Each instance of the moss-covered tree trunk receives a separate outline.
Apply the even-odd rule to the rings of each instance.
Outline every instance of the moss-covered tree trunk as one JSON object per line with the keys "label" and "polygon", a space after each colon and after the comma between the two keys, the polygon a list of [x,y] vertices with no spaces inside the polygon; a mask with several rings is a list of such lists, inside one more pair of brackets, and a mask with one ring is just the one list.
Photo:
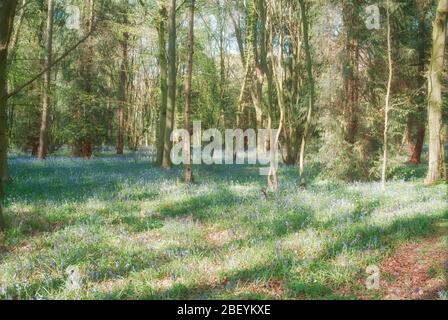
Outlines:
{"label": "moss-covered tree trunk", "polygon": [[432,53],[428,78],[429,76],[428,89],[429,93],[428,108],[429,132],[429,164],[427,176],[425,180],[425,184],[432,184],[443,178],[445,174],[444,167],[442,133],[443,128],[442,123],[442,77],[444,65],[444,58],[446,43],[446,34],[448,7],[448,0],[439,0],[435,19],[433,23],[433,36]]}
{"label": "moss-covered tree trunk", "polygon": [[[269,14],[268,18],[269,24],[269,54],[273,70],[273,79],[274,79],[277,91],[277,99],[279,111],[279,125],[277,133],[273,141],[271,139],[271,155],[277,156],[275,151],[278,145],[284,129],[285,112],[284,89],[284,80],[285,72],[283,60],[284,56],[284,34],[279,31],[278,38],[279,47],[276,54],[274,51],[274,36],[275,34],[274,23],[276,16],[282,11],[281,3],[277,3],[273,0],[271,0],[270,3],[273,9]],[[271,161],[268,176],[268,188],[272,191],[277,191],[279,183],[276,158],[271,157]]]}
{"label": "moss-covered tree trunk", "polygon": [[256,129],[263,129],[263,122],[264,118],[263,109],[263,87],[265,75],[265,72],[263,60],[266,59],[265,35],[266,15],[266,5],[264,0],[254,0],[250,8],[252,9],[249,12],[250,16],[248,20],[250,24],[248,27],[248,31],[250,35],[249,39],[252,43],[248,44],[248,48],[252,50],[254,77],[253,75],[252,98],[254,106],[256,119]]}

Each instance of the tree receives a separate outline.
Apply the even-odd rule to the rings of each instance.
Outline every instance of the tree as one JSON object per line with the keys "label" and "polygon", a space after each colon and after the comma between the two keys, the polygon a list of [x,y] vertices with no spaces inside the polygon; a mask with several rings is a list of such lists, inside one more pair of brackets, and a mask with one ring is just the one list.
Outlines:
{"label": "tree", "polygon": [[[123,39],[121,40],[122,54],[122,59],[120,69],[120,74],[119,95],[118,99],[120,104],[119,109],[119,127],[118,142],[116,150],[118,155],[123,155],[124,151],[125,138],[126,126],[126,111],[127,95],[128,73],[128,47],[129,33],[125,30],[122,35]],[[124,15],[124,28],[126,28],[128,23],[127,10],[125,10]]]}
{"label": "tree", "polygon": [[174,126],[175,104],[176,106],[176,78],[177,74],[176,63],[176,0],[171,0],[169,9],[168,28],[169,37],[168,46],[168,79],[167,81],[168,91],[166,121],[164,139],[164,150],[162,163],[162,167],[166,169],[170,169],[172,165],[170,157],[170,153],[172,146],[171,136]]}
{"label": "tree", "polygon": [[164,154],[165,133],[166,121],[167,104],[168,92],[167,83],[168,73],[167,64],[166,41],[166,29],[167,11],[165,6],[162,6],[159,10],[157,18],[158,20],[157,30],[158,38],[158,54],[159,74],[160,90],[161,94],[160,101],[159,124],[158,138],[157,145],[157,164],[162,165]]}
{"label": "tree", "polygon": [[309,41],[309,24],[307,10],[304,0],[299,0],[301,11],[304,43],[306,60],[306,67],[308,76],[309,100],[309,105],[304,132],[302,138],[299,159],[299,174],[300,184],[305,185],[304,165],[305,149],[307,140],[309,137],[309,133],[311,124],[312,114],[314,110],[315,98],[315,86],[313,72],[313,66],[310,46]]}
{"label": "tree", "polygon": [[[75,117],[81,127],[81,134],[76,137],[73,147],[74,155],[83,157],[86,159],[90,159],[93,152],[93,140],[95,133],[94,129],[95,125],[92,113],[94,110],[92,101],[94,97],[92,97],[95,77],[94,72],[94,55],[95,51],[93,38],[91,35],[87,40],[81,54],[81,62],[78,67],[80,68],[79,72],[80,78],[78,82],[84,99],[79,101],[79,105],[76,109],[76,113]],[[87,4],[87,33],[92,34],[94,25],[95,11],[95,4],[94,0],[89,0]]]}
{"label": "tree", "polygon": [[[285,112],[284,89],[284,81],[285,75],[284,64],[282,63],[285,45],[283,32],[282,28],[277,25],[275,29],[275,25],[282,18],[280,15],[282,11],[281,3],[275,3],[275,1],[271,0],[271,8],[269,20],[269,55],[271,58],[271,62],[273,70],[273,76],[277,91],[277,97],[280,116],[279,121],[279,127],[273,141],[271,139],[271,149],[275,150],[279,143],[281,134],[284,129]],[[271,163],[268,175],[268,186],[271,191],[277,191],[279,182],[278,181],[278,173],[276,161],[271,156]],[[274,52],[274,37],[277,37],[276,41],[278,41],[277,55]],[[275,152],[271,151],[276,158]]]}
{"label": "tree", "polygon": [[439,0],[435,18],[433,24],[433,37],[432,52],[429,69],[428,84],[429,101],[428,102],[429,138],[429,164],[427,176],[425,180],[425,184],[432,184],[442,179],[446,173],[444,169],[444,150],[442,138],[442,132],[443,128],[442,121],[442,77],[444,65],[444,59],[446,44],[446,35],[448,8],[448,0]]}
{"label": "tree", "polygon": [[[195,0],[190,0],[189,11],[189,29],[188,46],[187,69],[187,73],[185,79],[185,99],[184,122],[184,128],[190,135],[192,130],[190,117],[191,111],[191,102],[192,104],[191,93],[193,67],[194,43],[194,29],[195,7]],[[190,144],[184,143],[185,150],[188,158],[184,166],[184,175],[185,183],[193,183],[193,173],[191,159],[190,148]]]}
{"label": "tree", "polygon": [[418,73],[416,86],[417,86],[416,102],[418,106],[416,112],[409,115],[407,126],[407,138],[410,154],[410,158],[409,163],[414,164],[420,164],[421,160],[426,130],[426,107],[425,103],[427,94],[426,89],[427,80],[425,74],[427,63],[428,48],[429,46],[427,38],[431,38],[428,35],[426,18],[427,8],[432,6],[430,5],[428,0],[419,0],[417,3],[417,18],[418,28],[417,32],[418,36],[417,44],[418,58]]}
{"label": "tree", "polygon": [[39,141],[38,158],[42,160],[46,158],[48,150],[48,135],[49,119],[51,95],[51,69],[53,45],[54,4],[54,0],[48,0],[47,17],[47,23],[45,35],[46,38],[45,43],[45,62],[44,66],[46,70],[44,74],[44,79],[42,99],[41,125],[40,130]]}
{"label": "tree", "polygon": [[359,69],[360,49],[358,37],[359,35],[357,28],[359,24],[359,19],[357,9],[357,5],[351,1],[345,1],[343,6],[342,13],[343,18],[345,43],[344,51],[343,84],[344,95],[343,99],[347,123],[345,134],[345,140],[350,146],[352,148],[356,141],[359,127],[359,116],[358,112],[359,104],[359,77],[358,73]]}
{"label": "tree", "polygon": [[[14,19],[17,2],[16,0],[5,0],[0,5],[0,175],[0,194],[3,194],[3,178],[7,176],[7,150],[8,146],[7,129],[7,101],[8,103],[7,94],[7,77],[8,73],[7,66],[8,48],[13,28]],[[4,227],[4,221],[1,206],[0,204],[0,231],[2,231]]]}
{"label": "tree", "polygon": [[390,0],[387,0],[386,7],[387,5],[387,48],[388,64],[389,74],[387,86],[387,90],[385,100],[384,116],[385,114],[384,123],[383,154],[383,159],[381,181],[383,189],[385,188],[387,168],[388,150],[388,137],[389,121],[390,103],[390,99],[391,87],[393,75],[392,47],[391,42],[391,34],[390,11]]}

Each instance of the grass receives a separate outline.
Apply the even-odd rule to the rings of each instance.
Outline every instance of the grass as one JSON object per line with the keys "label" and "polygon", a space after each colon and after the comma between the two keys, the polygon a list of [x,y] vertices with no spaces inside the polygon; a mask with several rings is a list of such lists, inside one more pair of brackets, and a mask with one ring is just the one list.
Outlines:
{"label": "grass", "polygon": [[[378,183],[362,183],[346,184],[318,179],[312,171],[309,187],[305,190],[298,187],[296,168],[280,167],[281,188],[278,193],[263,197],[261,190],[266,185],[265,178],[259,176],[257,168],[249,166],[200,166],[195,168],[197,184],[190,186],[183,185],[181,168],[163,171],[145,162],[127,158],[105,157],[87,161],[58,157],[42,162],[23,157],[14,157],[10,162],[14,184],[7,186],[7,196],[4,201],[7,229],[3,239],[3,251],[0,255],[0,298],[27,299],[254,299],[353,299],[364,297],[380,297],[379,293],[365,291],[366,266],[378,264],[400,244],[434,234],[435,225],[448,218],[447,186],[443,185],[428,187],[404,169],[395,173],[396,177],[383,191]],[[81,289],[72,291],[67,285],[68,271],[77,267],[81,276]]]}

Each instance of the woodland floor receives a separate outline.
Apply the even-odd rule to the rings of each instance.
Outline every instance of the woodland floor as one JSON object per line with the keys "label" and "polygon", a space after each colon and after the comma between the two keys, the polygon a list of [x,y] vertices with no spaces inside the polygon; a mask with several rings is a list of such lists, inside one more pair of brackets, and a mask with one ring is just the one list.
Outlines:
{"label": "woodland floor", "polygon": [[[41,162],[29,158],[13,157],[10,162],[14,182],[8,186],[4,207],[8,230],[1,241],[0,266],[0,298],[21,299],[356,299],[448,299],[447,277],[448,259],[448,197],[446,184],[427,187],[422,184],[425,167],[402,167],[384,192],[378,183],[345,183],[326,180],[319,176],[317,165],[309,174],[309,184],[306,190],[298,188],[296,168],[280,167],[280,192],[265,197],[261,191],[267,181],[258,175],[258,169],[250,166],[200,166],[195,169],[197,184],[187,187],[181,181],[182,171],[180,167],[168,172],[132,158],[103,157],[88,161],[60,157]],[[381,273],[380,289],[372,290],[365,289],[366,267],[377,265]],[[69,290],[66,285],[67,271],[79,267],[82,285],[79,290]]]}

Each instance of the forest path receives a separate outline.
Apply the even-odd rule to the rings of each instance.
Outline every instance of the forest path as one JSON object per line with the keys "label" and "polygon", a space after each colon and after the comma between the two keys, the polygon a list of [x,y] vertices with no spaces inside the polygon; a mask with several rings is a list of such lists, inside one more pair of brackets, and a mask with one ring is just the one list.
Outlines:
{"label": "forest path", "polygon": [[443,292],[447,293],[448,287],[448,221],[445,221],[437,223],[437,232],[433,237],[425,239],[419,242],[407,243],[403,245],[391,256],[385,259],[381,265],[382,275],[381,284],[384,294],[384,299],[389,300],[398,300],[409,299],[418,300],[423,299],[427,300],[437,299],[441,299],[440,293]]}

